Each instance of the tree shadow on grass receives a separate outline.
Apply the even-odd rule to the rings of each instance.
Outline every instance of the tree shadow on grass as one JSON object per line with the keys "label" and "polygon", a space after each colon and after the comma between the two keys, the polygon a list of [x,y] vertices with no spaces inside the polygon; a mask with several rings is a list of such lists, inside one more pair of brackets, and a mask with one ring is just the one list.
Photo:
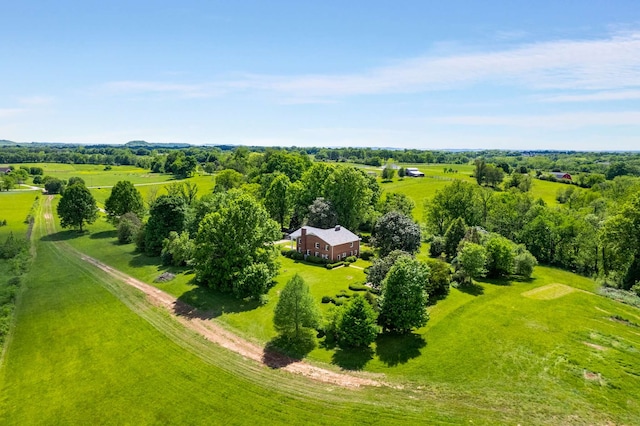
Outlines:
{"label": "tree shadow on grass", "polygon": [[316,341],[315,330],[309,329],[301,329],[299,337],[285,334],[277,336],[268,342],[264,349],[262,360],[267,366],[276,369],[285,367],[292,363],[300,360],[307,356],[316,346]]}
{"label": "tree shadow on grass", "polygon": [[[113,229],[115,230],[103,231],[99,232],[90,234],[89,238],[92,239],[97,239],[116,238],[117,236],[117,230]],[[116,239],[116,243],[118,243],[117,241]]]}
{"label": "tree shadow on grass", "polygon": [[481,286],[477,284],[473,283],[471,284],[460,285],[456,288],[461,292],[474,296],[478,296],[484,294],[484,290],[482,286]]}
{"label": "tree shadow on grass", "polygon": [[390,333],[382,333],[376,340],[376,354],[380,360],[388,366],[395,366],[399,364],[403,364],[414,358],[418,357],[421,353],[421,349],[427,345],[426,340],[420,335],[413,333],[402,334]]}
{"label": "tree shadow on grass", "polygon": [[177,303],[173,310],[179,315],[190,315],[187,306],[198,313],[200,319],[203,314],[207,319],[217,317],[227,313],[238,313],[253,310],[260,306],[260,301],[251,298],[243,299],[238,299],[231,294],[222,292],[205,287],[199,286],[195,286],[191,290],[187,291],[180,295],[177,302],[186,306],[179,306]]}
{"label": "tree shadow on grass", "polygon": [[511,286],[512,284],[511,279],[506,277],[485,277],[487,278],[482,278],[481,282],[493,285],[500,286]]}
{"label": "tree shadow on grass", "polygon": [[55,242],[60,241],[66,241],[84,236],[88,232],[86,231],[80,232],[76,230],[64,230],[66,231],[61,231],[41,237],[41,241]]}
{"label": "tree shadow on grass", "polygon": [[337,365],[346,370],[362,370],[367,363],[373,358],[374,352],[369,346],[364,348],[338,348],[332,356],[332,363]]}

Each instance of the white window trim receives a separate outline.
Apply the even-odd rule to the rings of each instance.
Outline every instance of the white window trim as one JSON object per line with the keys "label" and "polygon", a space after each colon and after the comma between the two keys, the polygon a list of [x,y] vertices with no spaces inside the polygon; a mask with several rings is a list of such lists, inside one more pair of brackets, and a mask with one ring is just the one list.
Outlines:
{"label": "white window trim", "polygon": [[315,248],[317,249],[320,248],[320,245],[317,241],[315,244]]}

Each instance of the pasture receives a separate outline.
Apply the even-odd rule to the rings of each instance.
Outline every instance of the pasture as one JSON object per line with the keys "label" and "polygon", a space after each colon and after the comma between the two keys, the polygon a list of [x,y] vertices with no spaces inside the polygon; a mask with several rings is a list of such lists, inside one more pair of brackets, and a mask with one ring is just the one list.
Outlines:
{"label": "pasture", "polygon": [[7,235],[12,232],[17,237],[21,237],[25,236],[28,228],[28,223],[25,223],[35,201],[37,196],[43,196],[39,191],[10,191],[8,192],[0,192],[0,221],[4,220],[8,221],[6,226],[0,226],[0,241],[4,241]]}

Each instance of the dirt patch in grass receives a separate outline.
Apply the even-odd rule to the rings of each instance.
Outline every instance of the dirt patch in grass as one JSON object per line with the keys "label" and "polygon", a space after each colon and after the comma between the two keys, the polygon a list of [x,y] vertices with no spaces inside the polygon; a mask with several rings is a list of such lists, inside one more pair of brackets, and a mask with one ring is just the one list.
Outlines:
{"label": "dirt patch in grass", "polygon": [[585,340],[584,344],[588,346],[601,351],[605,351],[607,348],[593,343],[587,342]]}
{"label": "dirt patch in grass", "polygon": [[577,291],[577,289],[563,284],[557,283],[553,283],[547,285],[530,290],[526,292],[522,293],[522,295],[528,298],[540,300],[550,300],[559,298],[571,293]]}

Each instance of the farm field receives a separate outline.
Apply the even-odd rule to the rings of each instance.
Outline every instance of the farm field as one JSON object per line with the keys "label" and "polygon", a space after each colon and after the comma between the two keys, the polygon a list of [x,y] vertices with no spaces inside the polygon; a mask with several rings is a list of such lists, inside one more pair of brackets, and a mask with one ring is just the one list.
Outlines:
{"label": "farm field", "polygon": [[40,192],[36,191],[11,191],[9,192],[0,192],[0,220],[7,220],[7,226],[0,226],[0,241],[3,241],[9,233],[13,232],[15,236],[25,236],[29,225],[25,221],[35,201],[37,196],[42,196]]}
{"label": "farm field", "polygon": [[96,186],[111,186],[120,180],[128,180],[135,184],[159,182],[167,181],[173,179],[172,175],[167,174],[151,173],[148,170],[133,166],[111,166],[111,170],[105,170],[105,165],[81,164],[41,163],[19,163],[11,165],[18,167],[22,165],[29,167],[39,167],[43,168],[44,174],[58,178],[67,180],[71,177],[75,176],[80,177],[85,180],[87,186],[91,187]]}

